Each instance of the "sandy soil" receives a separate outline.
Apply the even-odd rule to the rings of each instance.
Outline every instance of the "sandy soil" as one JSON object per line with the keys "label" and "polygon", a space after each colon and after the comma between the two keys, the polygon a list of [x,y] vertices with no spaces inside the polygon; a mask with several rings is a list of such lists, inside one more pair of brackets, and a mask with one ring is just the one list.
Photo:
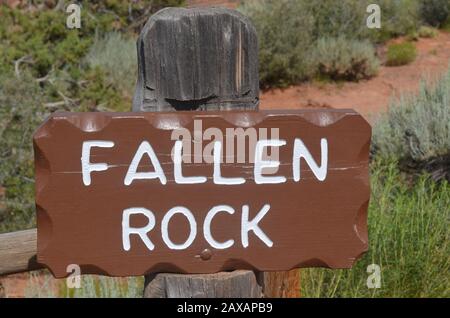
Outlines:
{"label": "sandy soil", "polygon": [[[417,92],[421,78],[434,79],[447,70],[450,57],[450,33],[440,33],[438,37],[431,39],[420,39],[416,44],[418,54],[417,58],[412,64],[396,67],[381,67],[378,76],[372,79],[355,83],[322,84],[318,83],[308,83],[283,89],[270,90],[262,93],[260,109],[292,109],[318,107],[345,108],[352,108],[359,112],[369,120],[373,120],[374,114],[385,111],[388,107],[391,98],[407,92]],[[381,55],[383,55],[385,49],[381,49]]]}
{"label": "sandy soil", "polygon": [[[263,92],[261,96],[261,109],[292,109],[317,107],[340,108],[352,108],[358,111],[371,122],[375,115],[386,110],[392,97],[404,93],[417,91],[421,78],[433,79],[440,75],[447,70],[450,57],[450,34],[440,33],[438,37],[431,39],[422,39],[416,43],[418,51],[417,59],[412,64],[398,67],[381,67],[378,76],[370,80],[356,83],[323,84],[315,83],[309,83],[290,87],[286,89],[277,89]],[[0,298],[5,295],[9,297],[24,297],[27,286],[47,284],[47,288],[57,289],[57,281],[51,278],[46,273],[38,278],[31,279],[28,273],[5,276],[0,278]],[[382,56],[384,49],[379,49]]]}

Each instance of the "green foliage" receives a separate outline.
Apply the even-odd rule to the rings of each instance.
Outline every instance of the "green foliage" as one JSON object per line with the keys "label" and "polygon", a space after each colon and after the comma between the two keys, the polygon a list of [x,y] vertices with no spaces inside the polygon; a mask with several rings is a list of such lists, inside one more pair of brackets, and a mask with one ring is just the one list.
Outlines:
{"label": "green foliage", "polygon": [[70,68],[78,68],[78,61],[82,58],[89,48],[93,41],[93,35],[96,31],[103,32],[111,28],[112,18],[105,17],[97,19],[91,18],[88,14],[83,21],[84,23],[82,29],[75,29],[71,30],[66,27],[66,15],[58,11],[49,10],[39,11],[22,11],[15,9],[10,9],[5,6],[0,6],[0,13],[2,20],[0,27],[0,51],[4,52],[3,67],[6,66],[12,67],[15,61],[25,56],[29,56],[31,61],[28,66],[32,73],[36,77],[41,77],[47,75],[52,68],[59,69],[66,67]]}
{"label": "green foliage", "polygon": [[83,4],[87,9],[98,14],[111,16],[115,19],[113,25],[118,29],[128,29],[133,28],[136,32],[145,23],[150,15],[165,7],[176,7],[185,5],[185,0],[146,0],[134,1],[130,0],[126,1],[122,0],[98,0],[96,1],[85,1]]}
{"label": "green foliage", "polygon": [[[314,22],[313,35],[314,40],[327,37],[331,37],[335,38],[341,36],[348,38],[361,38],[366,36],[368,31],[366,24],[366,11],[367,5],[366,1],[344,0],[339,1],[331,0],[321,0],[317,1],[290,1],[293,2],[304,2],[307,7],[307,14],[313,17]],[[285,12],[286,16],[290,14],[289,12]]]}
{"label": "green foliage", "polygon": [[406,36],[406,40],[410,42],[415,42],[419,41],[420,38],[419,33],[418,31],[415,31],[410,33]]}
{"label": "green foliage", "polygon": [[5,195],[0,204],[0,232],[10,231],[29,228],[35,225],[34,216],[34,167],[32,151],[32,135],[34,131],[42,122],[47,114],[42,104],[45,96],[39,86],[31,76],[24,73],[22,79],[17,79],[11,74],[3,74],[0,78],[0,160],[0,186],[6,189]]}
{"label": "green foliage", "polygon": [[318,70],[319,76],[324,76],[333,80],[348,80],[355,81],[372,77],[376,75],[379,66],[379,62],[375,55],[375,51],[371,43],[367,41],[349,40],[342,36],[335,38],[322,38],[318,40],[312,57],[314,68]]}
{"label": "green foliage", "polygon": [[450,33],[450,18],[441,26],[441,30],[443,30],[445,32]]}
{"label": "green foliage", "polygon": [[416,48],[414,44],[415,43],[407,42],[392,44],[388,46],[386,66],[399,66],[408,64],[414,61],[417,55]]}
{"label": "green foliage", "polygon": [[74,93],[81,100],[79,110],[82,111],[129,111],[131,107],[131,97],[128,95],[122,95],[119,87],[114,86],[114,83],[111,83],[107,73],[99,67],[96,67],[83,71],[83,78],[81,84],[76,88],[74,88]]}
{"label": "green foliage", "polygon": [[374,154],[378,157],[386,159],[421,161],[426,161],[436,157],[450,155],[450,71],[433,85],[422,84],[418,95],[410,96],[404,96],[399,100],[394,102],[387,113],[378,120],[373,129],[373,137],[372,142]]}
{"label": "green foliage", "polygon": [[381,29],[375,29],[370,32],[369,37],[374,41],[379,42],[383,42],[395,37],[408,34],[417,30],[420,25],[419,0],[380,0],[375,3],[380,4],[381,12],[382,25]]}
{"label": "green foliage", "polygon": [[[358,49],[368,47],[367,40],[376,43],[385,41],[395,36],[408,34],[416,30],[419,24],[418,0],[382,0],[378,2],[382,12],[382,26],[380,30],[367,28],[366,22],[369,15],[366,11],[367,6],[373,2],[366,0],[345,0],[341,1],[327,0],[314,1],[302,0],[283,0],[279,1],[263,0],[247,0],[242,3],[239,9],[253,21],[258,32],[260,51],[259,57],[260,63],[260,79],[262,88],[267,88],[273,86],[283,87],[306,80],[319,73],[319,77],[326,77],[330,74],[320,74],[319,69],[310,66],[319,40],[342,37],[354,41],[363,41],[361,45],[353,45],[354,49],[352,55],[359,61],[368,59],[367,54],[370,49]],[[376,63],[368,63],[369,74],[371,74]],[[340,60],[347,60],[346,56],[333,58]],[[351,75],[350,79],[358,79],[359,75]],[[341,50],[342,54],[348,54],[348,50]],[[356,58],[357,51],[363,54]],[[371,75],[362,75],[363,78]]]}
{"label": "green foliage", "polygon": [[[446,274],[450,271],[450,186],[446,181],[438,185],[424,176],[410,189],[396,167],[395,163],[388,164],[377,162],[372,166],[371,180],[372,196],[370,202],[368,219],[369,237],[369,250],[350,270],[306,269],[301,270],[302,297],[450,297],[450,276]],[[368,289],[366,284],[369,274],[365,271],[370,264],[378,264],[381,268],[381,289]]]}
{"label": "green foliage", "polygon": [[263,88],[273,85],[282,87],[306,79],[311,76],[313,70],[310,67],[308,50],[312,46],[313,40],[312,35],[314,24],[313,18],[308,13],[306,4],[302,1],[295,2],[287,0],[274,1],[265,0],[259,1],[248,1],[244,2],[240,9],[248,16],[252,19],[255,25],[259,39],[259,43],[260,83]]}
{"label": "green foliage", "polygon": [[[368,0],[344,0],[340,1],[328,0],[308,1],[304,0],[308,5],[308,14],[314,17],[314,24],[313,37],[317,39],[325,37],[335,37],[342,36],[352,39],[367,39],[373,42],[383,42],[389,39],[400,35],[404,35],[416,29],[420,23],[419,14],[419,7],[418,0],[380,0],[376,2],[381,8],[382,29],[368,29],[366,24],[369,13],[366,12],[368,5],[375,2]],[[290,0],[294,2],[299,2],[296,0]]]}
{"label": "green foliage", "polygon": [[424,38],[434,38],[438,35],[438,31],[434,28],[426,26],[421,26],[418,31],[418,33],[419,37]]}
{"label": "green foliage", "polygon": [[432,26],[436,27],[440,27],[447,21],[450,16],[450,0],[420,0],[420,10],[421,16],[425,23]]}
{"label": "green foliage", "polygon": [[128,95],[128,96],[132,96],[137,76],[137,64],[136,41],[132,38],[117,32],[112,32],[99,39],[97,39],[91,47],[85,59],[85,63],[92,68],[96,68],[97,67],[105,73],[106,79],[106,83],[112,85]]}

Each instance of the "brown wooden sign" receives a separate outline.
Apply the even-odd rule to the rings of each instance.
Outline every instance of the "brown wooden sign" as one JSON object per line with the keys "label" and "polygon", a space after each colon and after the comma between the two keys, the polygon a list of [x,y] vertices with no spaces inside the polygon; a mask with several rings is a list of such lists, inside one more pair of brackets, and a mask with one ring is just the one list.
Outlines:
{"label": "brown wooden sign", "polygon": [[254,269],[262,271],[285,270],[300,267],[321,266],[333,268],[349,268],[367,248],[367,209],[370,195],[368,166],[371,128],[361,116],[350,110],[245,112],[109,113],[55,113],[34,134],[36,173],[36,199],[38,222],[38,261],[48,267],[56,277],[66,277],[71,264],[79,265],[83,274],[94,273],[115,276],[142,275],[153,272],[208,273],[234,269]]}

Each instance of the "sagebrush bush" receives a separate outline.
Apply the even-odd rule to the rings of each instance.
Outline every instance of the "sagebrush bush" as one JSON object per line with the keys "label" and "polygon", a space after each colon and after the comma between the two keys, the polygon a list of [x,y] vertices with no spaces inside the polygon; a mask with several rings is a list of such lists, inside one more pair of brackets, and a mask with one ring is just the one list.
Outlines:
{"label": "sagebrush bush", "polygon": [[136,41],[135,39],[118,32],[111,32],[100,38],[96,39],[94,43],[90,48],[84,61],[92,68],[99,67],[106,75],[106,82],[132,96],[137,76],[137,64]]}
{"label": "sagebrush bush", "polygon": [[315,49],[313,50],[312,57],[313,64],[319,75],[335,80],[348,80],[355,81],[372,77],[376,75],[378,70],[379,64],[373,45],[368,41],[350,40],[342,36],[335,38],[322,38],[318,40]]}
{"label": "sagebrush bush", "polygon": [[386,66],[398,66],[405,65],[409,64],[414,61],[417,55],[416,47],[415,47],[414,43],[408,42],[401,43],[389,44],[387,52],[387,57]]}
{"label": "sagebrush bush", "polygon": [[449,17],[440,27],[440,29],[444,31],[445,32],[449,33],[450,31],[450,15]]}
{"label": "sagebrush bush", "polygon": [[420,26],[421,20],[420,22],[419,5],[418,0],[382,0],[374,2],[380,5],[381,11],[382,26],[381,29],[376,29],[371,32],[371,39],[378,42],[383,42],[391,38],[407,34],[415,31]]}
{"label": "sagebrush bush", "polygon": [[406,37],[406,41],[413,42],[413,41],[415,42],[419,41],[420,38],[419,33],[418,31],[416,31],[409,33]]}
{"label": "sagebrush bush", "polygon": [[309,78],[313,72],[310,65],[309,58],[309,51],[313,43],[313,39],[312,35],[314,26],[314,20],[312,16],[308,14],[308,5],[303,1],[279,0],[281,1],[261,0],[254,1],[245,1],[240,9],[243,13],[251,18],[256,28],[259,41],[259,65],[260,83],[262,88],[266,88],[270,86],[285,86]]}
{"label": "sagebrush bush", "polygon": [[44,77],[53,69],[61,69],[65,68],[73,73],[78,66],[79,60],[84,56],[92,43],[96,31],[103,32],[111,29],[113,20],[104,15],[95,20],[87,14],[83,22],[83,27],[76,30],[71,30],[66,27],[66,15],[60,12],[51,10],[35,11],[28,11],[11,9],[6,6],[0,6],[0,15],[2,19],[0,26],[0,50],[2,54],[2,62],[0,66],[2,69],[14,67],[14,62],[28,55],[30,63],[24,64],[35,77]]}
{"label": "sagebrush bush", "polygon": [[[334,37],[343,36],[349,38],[359,38],[366,37],[369,31],[366,25],[366,11],[367,5],[366,1],[344,0],[337,1],[333,0],[320,0],[318,1],[302,1],[307,5],[306,10],[314,19],[313,38],[316,39],[327,37]],[[287,11],[285,14],[289,14]]]}
{"label": "sagebrush bush", "polygon": [[441,27],[448,19],[450,15],[450,0],[419,0],[420,4],[420,12],[421,16],[425,23],[432,26],[437,27]]}
{"label": "sagebrush bush", "polygon": [[393,159],[409,163],[435,163],[437,158],[442,158],[441,167],[430,167],[434,169],[445,169],[437,174],[436,178],[450,177],[450,170],[444,167],[450,164],[450,69],[446,75],[432,84],[422,84],[418,95],[407,95],[392,103],[387,113],[381,116],[373,128],[372,151],[375,156],[386,159]]}
{"label": "sagebrush bush", "polygon": [[438,31],[434,28],[426,26],[421,26],[418,31],[418,36],[422,38],[434,38],[438,35]]}

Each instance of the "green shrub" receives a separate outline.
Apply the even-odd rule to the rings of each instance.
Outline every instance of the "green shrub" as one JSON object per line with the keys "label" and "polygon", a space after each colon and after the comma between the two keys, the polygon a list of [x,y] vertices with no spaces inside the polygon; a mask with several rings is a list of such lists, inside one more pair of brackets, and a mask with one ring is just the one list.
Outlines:
{"label": "green shrub", "polygon": [[405,42],[401,43],[388,45],[386,65],[391,66],[399,66],[408,64],[414,61],[416,57],[417,53],[416,52],[416,48],[414,44],[410,42]]}
{"label": "green shrub", "polygon": [[106,74],[106,83],[110,84],[124,92],[128,95],[132,97],[137,77],[137,63],[136,40],[130,37],[117,32],[113,32],[107,34],[101,38],[96,40],[89,50],[88,54],[85,58],[85,62],[89,67],[94,68],[98,67]]}
{"label": "green shrub", "polygon": [[344,0],[340,1],[328,0],[309,1],[305,0],[300,0],[310,4],[308,8],[310,15],[314,17],[314,38],[333,37],[344,36],[347,38],[368,39],[374,42],[383,42],[394,37],[407,34],[417,29],[420,23],[418,0],[380,0],[375,2],[380,6],[382,19],[382,25],[381,29],[368,29],[366,25],[368,14],[366,11],[368,5],[374,3],[374,1],[366,0]]}
{"label": "green shrub", "polygon": [[422,84],[418,95],[404,96],[392,104],[387,114],[382,115],[373,128],[372,151],[375,156],[388,160],[394,159],[404,163],[405,168],[415,164],[419,168],[423,168],[434,174],[436,179],[445,178],[450,179],[450,70],[446,75],[432,85]]}
{"label": "green shrub", "polygon": [[15,9],[10,9],[5,6],[0,6],[0,14],[2,21],[0,25],[0,47],[4,60],[2,61],[3,67],[14,67],[14,62],[25,56],[30,56],[30,63],[25,64],[34,77],[44,77],[53,69],[61,69],[66,68],[71,72],[78,67],[79,60],[85,55],[93,41],[95,32],[103,32],[110,29],[113,19],[102,15],[98,19],[86,14],[82,28],[74,30],[68,29],[65,24],[66,15],[58,11],[47,10],[39,11],[23,11]]}
{"label": "green shrub", "polygon": [[349,40],[342,36],[335,38],[322,38],[318,40],[315,50],[313,52],[313,63],[318,72],[319,76],[326,77],[335,80],[350,80],[355,81],[372,77],[377,73],[379,62],[375,55],[375,51],[371,43],[367,41]]}
{"label": "green shrub", "polygon": [[309,78],[318,71],[310,65],[318,39],[343,37],[352,40],[370,41],[374,43],[382,42],[398,35],[404,35],[416,31],[419,24],[418,0],[383,0],[376,2],[381,6],[382,16],[382,29],[368,29],[366,25],[367,13],[366,8],[372,2],[368,0],[345,0],[341,1],[327,0],[314,1],[304,0],[283,0],[279,1],[263,0],[246,0],[240,5],[239,10],[251,19],[255,25],[259,39],[260,80],[262,88],[273,86],[287,86]]}
{"label": "green shrub", "polygon": [[123,95],[119,88],[114,86],[106,73],[99,67],[83,70],[82,77],[82,84],[75,88],[73,94],[79,97],[80,101],[79,111],[130,111],[131,105],[131,97],[127,94]]}
{"label": "green shrub", "polygon": [[421,16],[425,23],[432,26],[436,27],[440,27],[446,22],[450,15],[450,0],[420,0],[420,12]]}
{"label": "green shrub", "polygon": [[415,31],[410,33],[406,36],[406,40],[412,42],[412,41],[417,42],[420,38],[419,32],[417,31]]}
{"label": "green shrub", "polygon": [[[332,0],[306,1],[305,0],[299,1],[292,0],[295,2],[304,2],[309,15],[311,15],[314,19],[313,37],[314,39],[343,36],[347,38],[363,38],[367,36],[368,30],[366,23],[367,14],[366,9],[369,1],[342,0],[338,1]],[[289,12],[285,12],[286,16],[290,14]]]}
{"label": "green shrub", "polygon": [[450,31],[450,15],[449,17],[440,27],[440,29],[444,31],[445,32],[449,33]]}
{"label": "green shrub", "polygon": [[255,25],[259,40],[259,63],[260,83],[263,89],[269,86],[285,86],[308,78],[312,73],[309,60],[309,50],[313,44],[312,32],[314,25],[313,17],[308,14],[307,5],[302,1],[295,2],[288,0],[273,1],[269,0],[245,1],[240,9],[243,13],[251,18]]}
{"label": "green shrub", "polygon": [[[450,270],[450,185],[446,182],[437,184],[423,175],[412,188],[408,184],[401,176],[395,163],[375,162],[371,170],[371,197],[368,216],[369,248],[367,253],[355,263],[352,269],[341,270],[319,269],[301,269],[301,286],[302,297],[445,297],[450,297],[450,276],[447,274]],[[366,286],[368,278],[367,267],[373,263],[381,267],[381,289],[370,289]]]}
{"label": "green shrub", "polygon": [[408,34],[417,30],[420,24],[419,4],[417,0],[382,0],[374,2],[380,5],[381,11],[382,25],[381,29],[372,30],[370,35],[373,40],[377,42],[383,42],[391,38]]}
{"label": "green shrub", "polygon": [[48,113],[43,105],[45,100],[43,92],[35,80],[24,72],[21,79],[17,79],[13,74],[1,74],[0,79],[0,175],[0,186],[6,189],[5,195],[0,204],[0,232],[4,232],[29,228],[35,226],[34,205],[34,162],[32,153],[32,135],[34,131],[42,122]]}
{"label": "green shrub", "polygon": [[434,38],[438,35],[438,31],[434,28],[426,26],[421,26],[418,31],[418,33],[419,37],[424,38]]}

